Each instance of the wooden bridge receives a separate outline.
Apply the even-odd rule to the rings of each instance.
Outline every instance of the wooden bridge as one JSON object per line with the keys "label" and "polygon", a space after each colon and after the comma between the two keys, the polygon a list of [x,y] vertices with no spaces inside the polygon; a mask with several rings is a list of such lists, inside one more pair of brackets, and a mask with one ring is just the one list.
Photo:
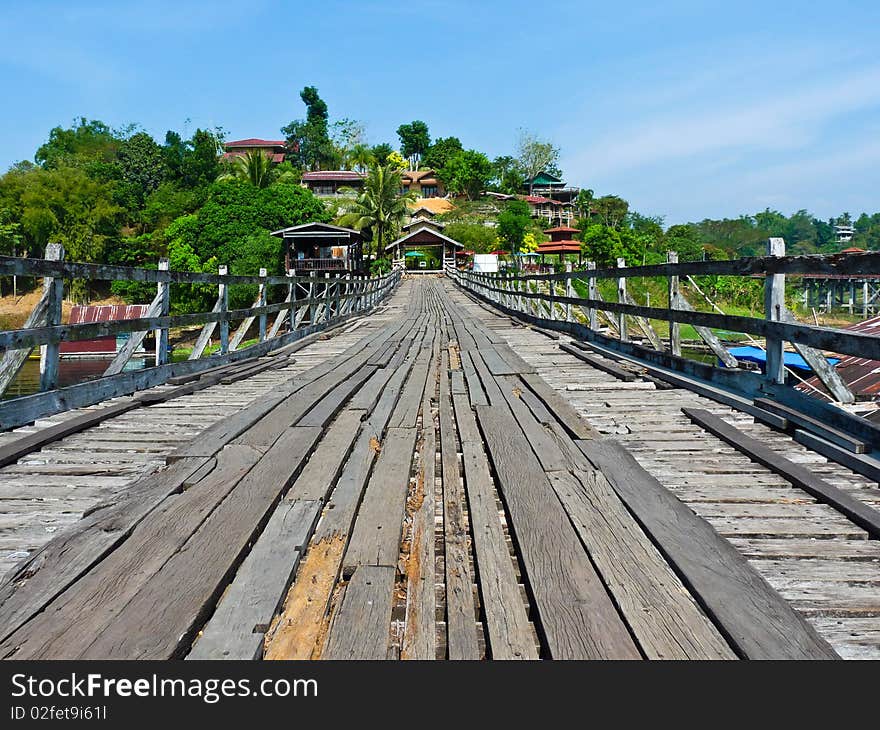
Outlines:
{"label": "wooden bridge", "polygon": [[[257,300],[253,317],[283,312],[288,324],[247,349],[147,369],[135,383],[124,372],[96,382],[4,402],[0,418],[9,431],[0,438],[0,542],[6,575],[0,584],[0,655],[7,658],[524,659],[551,658],[877,658],[880,654],[880,530],[876,429],[870,422],[786,388],[772,365],[785,341],[842,352],[875,353],[877,340],[787,322],[774,295],[784,274],[806,265],[800,258],[724,262],[745,275],[767,272],[768,319],[719,323],[722,315],[641,307],[624,296],[604,303],[589,280],[589,298],[574,297],[572,278],[684,276],[720,262],[518,277],[490,277],[451,271],[446,275],[339,282],[271,306]],[[712,368],[677,357],[674,329],[669,348],[633,343],[626,327],[640,326],[639,317],[750,331],[768,338],[768,374]],[[0,335],[10,358],[16,346],[51,345],[81,330],[51,322]],[[150,320],[121,325],[132,332],[180,325],[165,309]],[[187,316],[222,323],[246,315],[225,310],[222,289],[218,311]],[[617,338],[601,334],[594,320],[600,308],[616,317]],[[846,257],[813,264],[836,270],[877,264]],[[59,278],[71,264],[41,262],[44,275]],[[188,281],[183,275],[153,273],[161,295],[163,280]],[[0,275],[22,265],[0,259]],[[223,288],[230,280],[200,275]]]}

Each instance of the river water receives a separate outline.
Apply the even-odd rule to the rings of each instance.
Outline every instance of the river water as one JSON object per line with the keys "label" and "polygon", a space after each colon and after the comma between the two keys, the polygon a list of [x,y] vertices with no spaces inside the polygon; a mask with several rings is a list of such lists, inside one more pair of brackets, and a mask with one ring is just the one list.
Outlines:
{"label": "river water", "polygon": [[[62,358],[59,363],[59,388],[96,379],[102,376],[112,359],[108,358],[84,359],[72,359]],[[40,368],[40,359],[28,359],[23,366],[17,377],[1,397],[7,399],[39,392]],[[125,370],[137,370],[153,364],[153,358],[133,359],[125,365]]]}

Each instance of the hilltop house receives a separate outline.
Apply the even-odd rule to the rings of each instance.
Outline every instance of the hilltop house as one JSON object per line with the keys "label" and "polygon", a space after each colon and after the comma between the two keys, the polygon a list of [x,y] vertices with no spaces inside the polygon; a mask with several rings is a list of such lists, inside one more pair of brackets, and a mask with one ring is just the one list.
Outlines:
{"label": "hilltop house", "polygon": [[579,194],[581,188],[573,186],[567,186],[561,178],[543,171],[524,182],[523,191],[527,196],[546,197],[564,203],[571,203]]}
{"label": "hilltop house", "polygon": [[360,272],[362,268],[362,237],[359,231],[325,223],[314,222],[287,227],[270,234],[283,239],[286,271],[294,270],[296,274],[308,273],[312,271],[323,273],[335,273]]}
{"label": "hilltop house", "polygon": [[346,170],[335,170],[331,171],[313,171],[302,173],[301,184],[313,192],[318,197],[330,197],[350,195],[344,188],[349,188],[356,191],[363,187],[365,176],[361,172]]}
{"label": "hilltop house", "polygon": [[236,157],[242,156],[253,150],[261,150],[274,163],[279,163],[284,160],[285,150],[285,140],[267,140],[255,138],[226,142],[224,145],[225,152],[221,157],[226,160],[232,160]]}
{"label": "hilltop house", "polygon": [[434,170],[428,168],[427,170],[405,171],[401,172],[402,184],[402,193],[412,192],[421,198],[427,198],[444,197],[446,194],[446,189]]}

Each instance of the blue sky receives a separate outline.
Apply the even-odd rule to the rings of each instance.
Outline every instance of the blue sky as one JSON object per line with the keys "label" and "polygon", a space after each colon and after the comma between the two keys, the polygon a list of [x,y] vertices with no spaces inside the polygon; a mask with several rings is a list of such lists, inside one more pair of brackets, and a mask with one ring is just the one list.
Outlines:
{"label": "blue sky", "polygon": [[491,156],[512,152],[519,128],[526,128],[558,144],[567,182],[626,197],[641,213],[665,216],[667,223],[751,213],[769,206],[787,213],[804,207],[820,217],[880,209],[880,4],[876,0],[796,1],[551,2],[424,0],[189,2],[67,2],[1,0],[0,78],[6,102],[0,118],[0,169],[32,155],[52,127],[83,115],[116,126],[137,122],[161,141],[167,128],[192,131],[197,126],[223,126],[229,138],[280,136],[279,128],[305,112],[297,94],[304,85],[317,85],[333,116],[361,119],[371,142],[397,141],[394,129],[402,122],[422,118],[435,136],[455,135]]}

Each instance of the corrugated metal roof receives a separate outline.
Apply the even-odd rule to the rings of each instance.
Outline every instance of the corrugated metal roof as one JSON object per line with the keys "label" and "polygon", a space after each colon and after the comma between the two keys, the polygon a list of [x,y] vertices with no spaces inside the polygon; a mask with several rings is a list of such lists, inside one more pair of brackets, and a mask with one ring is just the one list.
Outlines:
{"label": "corrugated metal roof", "polygon": [[[858,400],[875,400],[880,394],[880,360],[875,360],[847,355],[842,355],[841,360],[835,369],[853,393]],[[863,333],[880,336],[880,317],[875,317],[847,327],[846,331]],[[797,389],[829,400],[833,400],[817,377],[807,379],[806,384],[797,384]]]}
{"label": "corrugated metal roof", "polygon": [[[142,318],[147,315],[148,305],[143,304],[135,305],[76,305],[72,307],[68,320],[68,324],[85,324]],[[60,342],[60,354],[116,354],[116,336],[112,335],[85,340],[67,341]]]}

